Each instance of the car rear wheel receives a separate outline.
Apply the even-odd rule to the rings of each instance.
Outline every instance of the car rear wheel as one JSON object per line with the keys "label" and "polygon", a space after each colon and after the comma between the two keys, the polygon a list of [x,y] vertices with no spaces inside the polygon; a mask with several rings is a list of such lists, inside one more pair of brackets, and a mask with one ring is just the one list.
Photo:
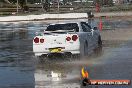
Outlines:
{"label": "car rear wheel", "polygon": [[88,54],[88,44],[86,42],[84,45],[84,56],[87,56]]}
{"label": "car rear wheel", "polygon": [[102,41],[100,36],[99,35],[98,42],[98,47],[102,47]]}
{"label": "car rear wheel", "polygon": [[44,54],[38,57],[41,62],[46,62],[47,60],[47,56],[48,55]]}
{"label": "car rear wheel", "polygon": [[95,56],[100,56],[102,53],[102,41],[100,36],[98,39],[98,44],[97,48],[94,49],[94,52]]}

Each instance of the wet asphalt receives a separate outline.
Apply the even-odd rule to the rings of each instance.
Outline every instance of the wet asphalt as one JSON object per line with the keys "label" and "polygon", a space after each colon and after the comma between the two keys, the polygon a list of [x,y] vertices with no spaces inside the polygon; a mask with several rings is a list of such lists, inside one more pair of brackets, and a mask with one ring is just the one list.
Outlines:
{"label": "wet asphalt", "polygon": [[[44,61],[37,57],[35,57],[33,52],[32,51],[32,40],[34,35],[35,37],[35,32],[39,30],[42,31],[45,26],[42,24],[36,24],[30,23],[25,25],[25,24],[13,27],[12,24],[5,25],[1,24],[0,29],[0,88],[81,88],[95,88],[95,86],[87,87],[81,87],[80,84],[81,84],[80,75],[81,68],[84,67],[89,73],[89,78],[92,79],[127,79],[132,80],[132,49],[132,40],[127,41],[118,43],[119,44],[112,43],[112,41],[109,41],[111,45],[105,45],[104,43],[102,50],[99,55],[91,54],[90,56],[83,58],[79,59],[75,59],[71,58],[70,60],[66,58],[61,57],[53,58],[52,59],[46,58],[49,60]],[[110,86],[106,85],[107,86],[98,86],[98,88],[132,88],[132,85],[124,86],[113,86],[115,85]],[[119,22],[121,25],[126,23]],[[119,23],[116,28],[118,29]],[[125,24],[129,24],[129,22],[127,23]],[[104,41],[102,42],[106,42],[108,41]]]}

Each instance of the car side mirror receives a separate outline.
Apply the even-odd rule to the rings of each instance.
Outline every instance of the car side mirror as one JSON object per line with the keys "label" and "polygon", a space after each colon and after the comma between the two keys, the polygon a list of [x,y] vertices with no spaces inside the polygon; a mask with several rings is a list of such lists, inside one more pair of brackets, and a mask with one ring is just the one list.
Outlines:
{"label": "car side mirror", "polygon": [[96,27],[94,27],[93,30],[98,30],[98,28]]}

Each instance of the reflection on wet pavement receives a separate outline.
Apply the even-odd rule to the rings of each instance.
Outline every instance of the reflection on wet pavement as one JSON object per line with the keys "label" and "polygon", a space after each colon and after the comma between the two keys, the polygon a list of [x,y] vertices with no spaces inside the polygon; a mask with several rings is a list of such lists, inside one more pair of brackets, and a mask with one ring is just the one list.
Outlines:
{"label": "reflection on wet pavement", "polygon": [[[41,23],[42,24],[38,24],[30,23],[28,24],[22,24],[18,25],[10,24],[5,24],[7,25],[0,24],[0,88],[80,88],[80,82],[81,84],[80,75],[80,71],[82,67],[85,67],[89,72],[90,78],[93,79],[131,79],[132,77],[132,64],[131,58],[132,48],[132,42],[126,41],[103,41],[104,44],[102,54],[99,56],[94,56],[94,54],[86,58],[77,59],[73,59],[69,60],[64,58],[59,58],[51,59],[41,62],[38,57],[34,57],[34,55],[32,51],[32,40],[35,34],[35,32],[42,31],[46,26]],[[116,86],[100,86],[97,88],[131,88],[131,86],[124,87]],[[124,23],[129,25],[129,21],[128,23]]]}
{"label": "reflection on wet pavement", "polygon": [[22,87],[20,88],[24,87],[25,88],[25,87],[29,88],[33,88],[34,87],[33,83],[34,85],[34,75],[32,70],[34,70],[32,68],[28,67],[0,67],[0,86],[1,88],[4,87],[11,87],[18,88]]}
{"label": "reflection on wet pavement", "polygon": [[[47,87],[51,87],[52,88],[54,85],[54,88],[59,88],[60,86],[60,88],[65,85],[68,86],[66,85],[73,84],[71,85],[75,84],[78,84],[79,80],[79,76],[80,72],[78,68],[76,66],[76,68],[73,66],[68,65],[64,65],[62,64],[67,62],[63,62],[61,61],[57,62],[54,60],[49,60],[51,61],[45,62],[38,62],[37,66],[36,64],[35,76],[36,88],[38,87],[39,88],[39,86]],[[53,61],[55,62],[53,63],[52,61]]]}
{"label": "reflection on wet pavement", "polygon": [[[60,62],[55,62],[54,60],[54,64],[51,60],[48,62],[39,63],[36,65],[35,76],[36,88],[42,87],[49,88],[67,88],[65,87],[72,88],[80,88],[80,81],[81,83],[80,76],[80,72],[82,67],[84,66],[89,72],[90,79],[127,79],[131,80],[132,76],[132,67],[131,63],[132,63],[131,59],[132,55],[131,56],[132,50],[132,45],[131,47],[132,42],[129,42],[119,47],[108,49],[104,49],[104,54],[100,57],[96,57],[90,56],[90,58],[84,58],[84,59],[80,61],[76,60],[73,59],[73,60],[69,62],[70,61]],[[98,88],[131,88],[132,86],[130,85],[128,86],[123,86],[125,87],[117,86],[98,86]],[[130,52],[126,54],[125,53],[125,52]]]}

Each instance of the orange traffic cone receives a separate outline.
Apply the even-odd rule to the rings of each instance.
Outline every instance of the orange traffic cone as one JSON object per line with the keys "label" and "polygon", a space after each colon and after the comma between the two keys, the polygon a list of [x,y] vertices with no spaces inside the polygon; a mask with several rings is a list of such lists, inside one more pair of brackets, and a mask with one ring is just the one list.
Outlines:
{"label": "orange traffic cone", "polygon": [[100,20],[99,25],[99,29],[101,32],[103,28],[103,24],[101,19]]}

